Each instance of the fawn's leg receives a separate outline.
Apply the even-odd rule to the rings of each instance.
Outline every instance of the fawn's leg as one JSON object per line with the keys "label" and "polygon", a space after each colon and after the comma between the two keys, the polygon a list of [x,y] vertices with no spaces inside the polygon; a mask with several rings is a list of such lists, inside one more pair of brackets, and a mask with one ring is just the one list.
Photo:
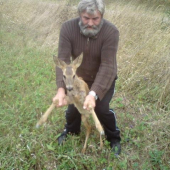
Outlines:
{"label": "fawn's leg", "polygon": [[37,123],[36,126],[36,128],[40,128],[38,127],[40,126],[46,121],[48,117],[51,113],[54,108],[55,108],[55,104],[53,102],[51,105],[43,115]]}
{"label": "fawn's leg", "polygon": [[104,148],[103,147],[103,143],[102,136],[100,133],[100,149]]}
{"label": "fawn's leg", "polygon": [[[56,101],[51,104],[51,105],[43,115],[37,123],[36,126],[36,128],[40,128],[38,127],[40,126],[46,121],[48,117],[51,113],[52,111],[58,103],[58,100],[56,100]],[[68,99],[70,98],[66,96],[66,98],[67,104],[71,104],[73,102]]]}
{"label": "fawn's leg", "polygon": [[83,123],[86,129],[86,136],[85,141],[82,151],[83,155],[84,154],[87,146],[87,141],[89,137],[90,131],[91,133],[91,128],[90,124],[89,124],[86,116],[82,114],[81,116],[82,120]]}
{"label": "fawn's leg", "polygon": [[101,135],[104,135],[104,131],[102,126],[97,116],[96,117],[96,112],[95,114],[94,109],[91,109],[90,112],[92,115],[93,119],[95,123],[95,125],[97,129]]}
{"label": "fawn's leg", "polygon": [[95,114],[94,109],[91,109],[91,113],[94,121],[95,123],[95,125],[100,134],[100,148],[104,148],[103,147],[102,135],[104,135],[104,131],[102,126],[96,115],[96,112]]}

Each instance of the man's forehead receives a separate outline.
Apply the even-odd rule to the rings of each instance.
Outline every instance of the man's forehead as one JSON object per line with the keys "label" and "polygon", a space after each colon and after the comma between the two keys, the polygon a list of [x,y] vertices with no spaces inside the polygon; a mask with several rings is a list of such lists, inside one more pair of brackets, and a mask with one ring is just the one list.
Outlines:
{"label": "man's forehead", "polygon": [[101,13],[97,10],[92,13],[86,12],[86,11],[81,13],[81,16],[84,17],[92,18],[101,17]]}

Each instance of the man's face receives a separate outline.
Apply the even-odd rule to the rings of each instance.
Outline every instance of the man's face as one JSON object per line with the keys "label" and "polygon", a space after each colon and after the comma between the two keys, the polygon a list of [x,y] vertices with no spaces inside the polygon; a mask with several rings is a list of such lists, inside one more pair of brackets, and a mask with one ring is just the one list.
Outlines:
{"label": "man's face", "polygon": [[80,18],[80,20],[79,25],[81,30],[84,35],[88,37],[92,37],[96,35],[100,30],[102,26],[103,22],[102,17],[99,11],[97,11],[93,14],[90,14],[86,12],[81,13]]}

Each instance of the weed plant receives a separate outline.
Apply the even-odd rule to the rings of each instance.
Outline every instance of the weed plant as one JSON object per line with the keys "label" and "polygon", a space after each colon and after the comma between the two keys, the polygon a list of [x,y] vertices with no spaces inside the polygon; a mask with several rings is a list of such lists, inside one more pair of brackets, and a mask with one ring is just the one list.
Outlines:
{"label": "weed plant", "polygon": [[170,52],[170,33],[169,2],[164,0],[152,2],[145,0],[144,2],[131,0],[114,1],[106,0],[106,11],[105,18],[114,23],[118,28],[120,32],[120,38],[118,54],[118,76],[116,93],[110,105],[116,110],[117,123],[121,131],[122,141],[122,153],[119,158],[115,158],[109,147],[109,143],[105,141],[103,150],[99,150],[99,137],[94,127],[89,140],[86,154],[81,154],[81,151],[85,136],[85,131],[83,126],[81,136],[70,136],[63,146],[58,146],[57,141],[57,137],[63,129],[65,122],[65,108],[56,109],[45,125],[39,129],[35,129],[36,122],[51,103],[52,99],[56,92],[55,73],[55,66],[52,60],[52,55],[57,53],[58,36],[61,25],[64,21],[77,16],[77,11],[76,6],[78,0],[73,1],[69,0],[65,1],[53,0],[26,0],[22,1],[18,0],[0,0],[0,99],[1,103],[0,108],[0,169],[5,170],[9,170],[13,169],[18,170],[55,170],[77,170],[100,170],[104,169],[111,170],[170,170],[170,118],[169,114],[170,108],[170,62],[169,58]]}

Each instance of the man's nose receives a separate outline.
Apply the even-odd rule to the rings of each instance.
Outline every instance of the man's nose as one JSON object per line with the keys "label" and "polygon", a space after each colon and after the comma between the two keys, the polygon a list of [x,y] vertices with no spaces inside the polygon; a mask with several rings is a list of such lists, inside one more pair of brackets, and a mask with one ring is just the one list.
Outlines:
{"label": "man's nose", "polygon": [[93,21],[90,19],[88,23],[89,26],[93,26]]}

